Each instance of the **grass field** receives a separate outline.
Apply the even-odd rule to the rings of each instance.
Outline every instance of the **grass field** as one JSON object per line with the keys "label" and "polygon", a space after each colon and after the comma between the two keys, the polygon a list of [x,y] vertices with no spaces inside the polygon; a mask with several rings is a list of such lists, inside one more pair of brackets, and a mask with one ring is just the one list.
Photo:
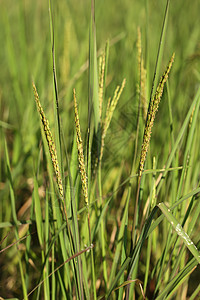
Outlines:
{"label": "grass field", "polygon": [[200,234],[200,184],[200,134],[199,106],[200,102],[200,1],[139,1],[121,0],[97,1],[76,0],[44,1],[0,1],[0,159],[0,299],[153,299],[161,300],[165,299],[190,300],[200,299]]}

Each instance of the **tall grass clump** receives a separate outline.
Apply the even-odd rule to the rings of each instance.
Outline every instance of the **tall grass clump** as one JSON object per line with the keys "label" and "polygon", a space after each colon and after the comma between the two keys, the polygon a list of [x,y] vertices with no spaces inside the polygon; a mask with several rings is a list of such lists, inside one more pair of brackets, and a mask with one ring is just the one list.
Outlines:
{"label": "tall grass clump", "polygon": [[[4,57],[8,67],[0,78],[0,104],[1,108],[0,133],[0,227],[1,237],[0,262],[1,266],[0,285],[0,296],[4,299],[153,299],[198,299],[200,292],[199,277],[200,249],[199,230],[200,201],[199,170],[200,165],[198,147],[200,142],[199,131],[200,80],[199,71],[199,26],[192,23],[200,7],[196,2],[192,5],[157,1],[155,10],[154,4],[147,1],[134,3],[115,1],[83,3],[79,1],[26,2],[20,1],[13,4],[13,8],[3,2],[0,14],[0,25],[5,31],[0,32],[0,41],[5,42],[5,51],[0,49],[0,58]],[[192,35],[189,28],[194,28]]]}

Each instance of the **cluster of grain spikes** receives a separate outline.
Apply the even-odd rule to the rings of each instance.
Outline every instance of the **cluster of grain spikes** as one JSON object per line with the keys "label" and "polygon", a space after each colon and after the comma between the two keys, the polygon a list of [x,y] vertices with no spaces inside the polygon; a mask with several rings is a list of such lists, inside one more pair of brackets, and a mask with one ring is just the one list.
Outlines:
{"label": "cluster of grain spikes", "polygon": [[[99,100],[99,107],[101,123],[101,143],[100,156],[96,157],[95,168],[97,167],[98,163],[100,163],[102,159],[105,139],[106,135],[108,129],[115,109],[125,86],[126,80],[124,79],[121,86],[117,86],[116,90],[115,90],[113,98],[109,97],[106,111],[106,115],[104,121],[102,121],[102,115],[103,95],[105,79],[105,65],[106,61],[105,52],[100,56],[99,65],[99,88],[98,92]],[[75,118],[76,132],[76,136],[78,152],[79,170],[80,170],[81,180],[83,193],[85,200],[86,205],[88,206],[88,190],[87,177],[84,159],[83,149],[83,145],[81,135],[79,118],[77,106],[76,94],[74,88],[73,92],[74,104]]]}
{"label": "cluster of grain spikes", "polygon": [[64,192],[62,180],[61,176],[60,169],[58,162],[57,153],[55,143],[49,125],[49,123],[45,115],[39,99],[39,96],[35,85],[33,81],[32,83],[33,89],[36,103],[37,107],[40,117],[45,135],[47,142],[51,159],[55,175],[58,188],[61,201],[64,206],[64,210],[65,216],[67,219],[67,215],[64,203]]}
{"label": "cluster of grain spikes", "polygon": [[149,146],[151,135],[152,128],[154,123],[155,117],[163,92],[164,85],[167,79],[172,66],[174,59],[175,55],[174,52],[167,66],[166,70],[161,78],[155,94],[153,98],[151,99],[147,116],[146,124],[144,132],[142,147],[140,159],[139,170],[139,178],[140,176],[141,178],[144,167],[144,165]]}
{"label": "cluster of grain spikes", "polygon": [[[105,87],[106,69],[106,62],[108,54],[106,55],[106,46],[104,51],[102,53],[99,58],[99,67],[98,94],[99,106],[100,124],[101,122],[100,129],[101,133],[99,139],[100,137],[100,142],[97,144],[100,145],[100,151],[95,151],[95,161],[93,165],[93,171],[95,174],[98,165],[101,163],[102,159],[104,146],[105,144],[105,140],[106,134],[110,124],[113,114],[121,95],[124,88],[125,87],[126,79],[124,79],[121,86],[117,86],[115,90],[113,98],[109,97],[106,110],[106,115],[104,119],[103,116],[103,103]],[[96,138],[98,137],[93,137]]]}

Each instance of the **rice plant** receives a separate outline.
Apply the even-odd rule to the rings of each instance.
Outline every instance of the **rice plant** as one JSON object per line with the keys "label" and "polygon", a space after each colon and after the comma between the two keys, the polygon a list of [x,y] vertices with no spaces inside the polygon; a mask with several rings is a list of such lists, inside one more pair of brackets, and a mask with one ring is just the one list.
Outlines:
{"label": "rice plant", "polygon": [[69,1],[25,2],[21,0],[11,4],[9,0],[1,4],[0,19],[0,40],[5,47],[0,50],[2,71],[0,77],[0,156],[0,228],[1,236],[0,263],[1,267],[0,299],[130,299],[196,299],[200,298],[199,269],[200,258],[199,221],[200,208],[199,199],[199,107],[200,103],[199,48],[199,2],[187,3],[136,1]]}

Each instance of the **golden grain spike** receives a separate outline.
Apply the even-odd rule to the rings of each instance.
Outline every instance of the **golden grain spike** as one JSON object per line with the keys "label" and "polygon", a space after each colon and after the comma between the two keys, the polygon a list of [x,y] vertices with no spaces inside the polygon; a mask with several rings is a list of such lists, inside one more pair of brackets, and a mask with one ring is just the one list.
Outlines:
{"label": "golden grain spike", "polygon": [[169,62],[165,72],[164,72],[162,77],[161,78],[155,94],[152,100],[151,101],[148,113],[147,118],[146,126],[144,132],[142,148],[141,153],[139,168],[139,176],[141,177],[144,166],[149,145],[150,142],[151,132],[154,122],[156,113],[162,96],[164,85],[167,79],[173,63],[175,54],[173,52],[173,54]]}
{"label": "golden grain spike", "polygon": [[99,108],[100,118],[101,120],[102,112],[103,95],[104,84],[104,80],[105,66],[105,50],[101,56],[100,55],[99,62],[99,88],[98,92],[99,100]]}
{"label": "golden grain spike", "polygon": [[138,75],[139,73],[138,80],[137,91],[141,98],[142,109],[143,113],[143,117],[144,121],[146,120],[147,112],[147,103],[146,88],[147,84],[146,83],[146,79],[147,75],[146,74],[146,70],[144,67],[144,62],[142,54],[141,37],[141,32],[139,27],[138,28],[137,48],[138,52],[137,58],[138,64]]}
{"label": "golden grain spike", "polygon": [[75,89],[73,90],[74,102],[75,120],[76,129],[76,133],[77,139],[76,137],[77,142],[78,154],[79,167],[81,176],[82,188],[85,200],[86,205],[88,205],[88,192],[87,179],[85,165],[84,161],[83,146],[81,135],[79,118],[77,104],[76,98]]}
{"label": "golden grain spike", "polygon": [[137,42],[136,47],[137,45],[137,50],[138,54],[137,54],[138,70],[138,74],[140,74],[141,64],[142,53],[141,38],[141,34],[140,27],[138,27],[137,30]]}
{"label": "golden grain spike", "polygon": [[39,95],[38,95],[36,87],[33,81],[32,83],[33,89],[36,103],[38,111],[40,115],[41,120],[46,138],[53,167],[55,174],[60,196],[62,201],[63,201],[64,194],[62,181],[60,173],[60,170],[57,157],[57,153],[55,145],[51,131],[49,125],[49,123],[45,115],[39,99]]}

